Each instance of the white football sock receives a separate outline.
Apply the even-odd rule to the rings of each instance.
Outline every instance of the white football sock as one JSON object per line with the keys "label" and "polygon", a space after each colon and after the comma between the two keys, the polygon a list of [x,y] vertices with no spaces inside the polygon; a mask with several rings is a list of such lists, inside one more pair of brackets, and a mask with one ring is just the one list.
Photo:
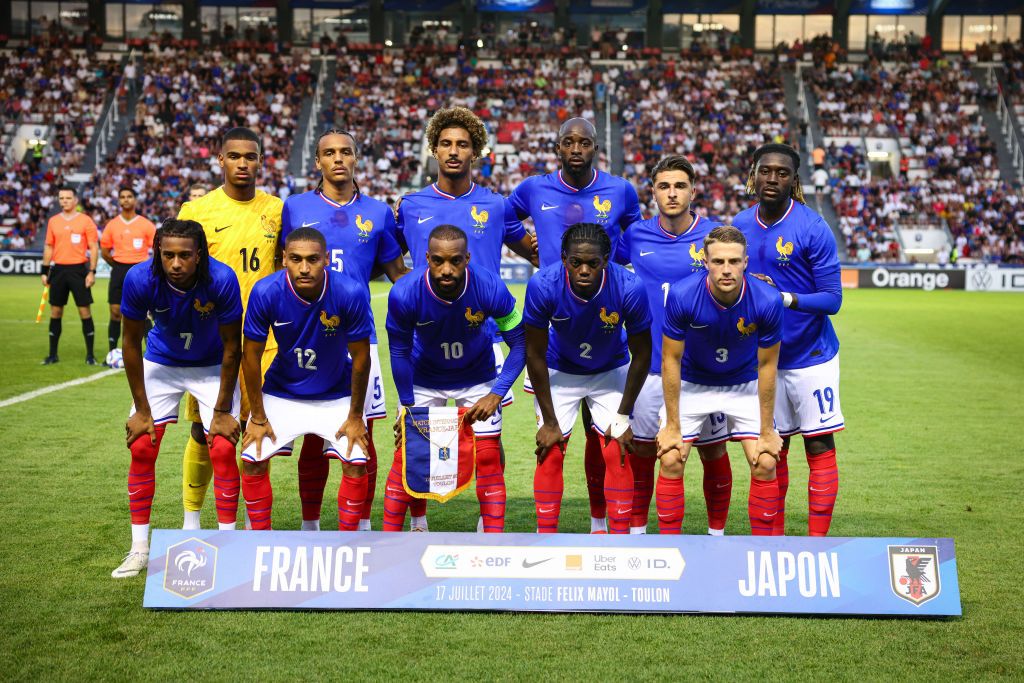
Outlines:
{"label": "white football sock", "polygon": [[136,551],[148,552],[149,546],[148,536],[150,524],[131,524],[132,543],[131,550]]}
{"label": "white football sock", "polygon": [[320,520],[318,519],[316,520],[303,520],[301,524],[301,531],[320,531]]}
{"label": "white football sock", "polygon": [[708,528],[708,535],[722,537],[720,536],[724,536],[724,529],[714,529]]}
{"label": "white football sock", "polygon": [[235,530],[237,525],[233,522],[228,523],[218,522],[218,529],[221,531]]}
{"label": "white football sock", "polygon": [[591,533],[599,531],[607,531],[607,524],[605,518],[599,518],[591,517]]}
{"label": "white football sock", "polygon": [[197,530],[201,528],[200,521],[201,511],[196,511],[184,510],[184,520],[182,528],[186,530]]}
{"label": "white football sock", "polygon": [[412,516],[410,522],[410,528],[420,528],[426,530],[428,527],[427,518],[425,515],[420,517]]}
{"label": "white football sock", "polygon": [[647,526],[634,527],[630,526],[630,535],[647,535]]}
{"label": "white football sock", "polygon": [[358,525],[358,531],[368,531],[372,530],[371,521],[370,519],[360,519]]}

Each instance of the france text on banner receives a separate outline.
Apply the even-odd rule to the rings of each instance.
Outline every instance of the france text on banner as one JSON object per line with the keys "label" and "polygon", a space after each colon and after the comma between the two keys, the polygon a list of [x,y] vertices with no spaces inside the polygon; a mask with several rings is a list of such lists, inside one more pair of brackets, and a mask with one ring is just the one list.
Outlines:
{"label": "france text on banner", "polygon": [[961,615],[961,609],[954,544],[949,538],[823,538],[789,537],[620,536],[439,533],[417,534],[370,532],[272,532],[157,530],[154,534],[143,606],[167,609],[333,609],[682,613],[797,614],[933,617]]}

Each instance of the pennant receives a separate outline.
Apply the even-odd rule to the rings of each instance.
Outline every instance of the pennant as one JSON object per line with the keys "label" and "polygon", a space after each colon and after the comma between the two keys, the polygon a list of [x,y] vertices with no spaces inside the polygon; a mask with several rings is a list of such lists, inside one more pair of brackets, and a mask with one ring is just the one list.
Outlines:
{"label": "pennant", "polygon": [[472,424],[461,419],[467,408],[445,407],[415,407],[410,409],[402,408],[401,427],[403,473],[403,485],[408,494],[413,497],[446,502],[466,489],[472,481],[475,470],[475,438]]}

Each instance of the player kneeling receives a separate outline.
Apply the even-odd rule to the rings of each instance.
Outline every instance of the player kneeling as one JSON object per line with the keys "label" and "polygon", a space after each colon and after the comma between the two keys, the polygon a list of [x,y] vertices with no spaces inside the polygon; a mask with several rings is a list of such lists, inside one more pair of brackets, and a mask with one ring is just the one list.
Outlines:
{"label": "player kneeling", "polygon": [[536,436],[538,464],[534,481],[538,533],[557,533],[563,488],[563,462],[568,439],[583,401],[590,407],[594,430],[603,436],[601,449],[605,464],[604,487],[610,533],[629,533],[634,484],[626,453],[634,451],[629,416],[649,370],[651,349],[651,317],[647,297],[640,279],[621,266],[609,263],[611,240],[600,224],[576,223],[562,237],[562,262],[543,268],[528,282],[524,317],[527,332],[528,372],[540,427]]}
{"label": "player kneeling", "polygon": [[[243,439],[243,467],[242,488],[253,529],[270,529],[273,494],[267,466],[270,458],[279,454],[291,455],[294,439],[310,433],[323,438],[325,455],[341,459],[343,476],[338,494],[339,530],[356,531],[367,490],[366,462],[367,432],[362,413],[370,369],[369,340],[372,322],[367,293],[352,280],[327,271],[327,253],[324,235],[312,228],[299,228],[288,234],[284,249],[285,269],[260,280],[251,292],[244,328],[243,371],[251,400],[251,413]],[[264,379],[261,375],[260,361],[271,328],[280,348]]]}
{"label": "player kneeling", "polygon": [[782,442],[773,425],[777,365],[780,345],[783,305],[775,289],[745,274],[747,264],[746,241],[741,231],[728,225],[713,229],[704,240],[707,278],[690,278],[671,286],[667,296],[663,334],[662,374],[666,419],[657,439],[661,467],[656,486],[656,505],[661,533],[679,534],[685,510],[683,478],[686,459],[709,414],[724,413],[729,433],[741,442],[752,473],[748,509],[753,535],[771,535],[778,508],[778,486],[774,469]]}
{"label": "player kneeling", "polygon": [[[234,529],[237,511],[239,480],[235,451],[239,430],[239,394],[236,385],[240,355],[242,311],[239,284],[231,268],[209,257],[206,238],[201,225],[193,221],[169,220],[156,232],[153,257],[131,268],[125,278],[121,306],[124,325],[123,360],[134,403],[126,427],[131,462],[127,479],[132,527],[132,547],[126,558],[112,573],[114,579],[135,576],[147,567],[149,551],[149,523],[155,488],[155,464],[166,425],[177,421],[179,400],[186,391],[197,398],[213,464],[218,518],[221,529]],[[145,357],[141,348],[148,314],[155,323],[148,335]]]}
{"label": "player kneeling", "polygon": [[[525,366],[526,347],[521,314],[516,308],[516,300],[496,273],[471,267],[467,233],[454,225],[441,225],[431,231],[427,241],[427,265],[414,270],[393,285],[389,296],[386,326],[389,338],[392,372],[401,404],[407,407],[445,406],[450,399],[460,407],[468,407],[462,418],[473,424],[476,452],[476,486],[484,533],[498,533],[504,530],[506,494],[500,448],[502,422],[501,403]],[[402,475],[402,451],[398,447],[386,485],[383,531],[402,531],[407,508],[413,500],[404,487]],[[510,351],[499,375],[496,370],[488,319],[493,319]]]}

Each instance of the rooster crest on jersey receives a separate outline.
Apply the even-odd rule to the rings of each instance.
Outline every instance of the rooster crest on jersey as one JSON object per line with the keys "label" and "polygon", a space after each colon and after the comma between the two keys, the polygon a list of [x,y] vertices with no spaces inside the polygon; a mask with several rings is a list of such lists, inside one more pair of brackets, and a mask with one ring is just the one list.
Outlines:
{"label": "rooster crest on jersey", "polygon": [[754,333],[757,329],[757,323],[752,323],[746,324],[744,317],[739,317],[737,324],[737,328],[742,337],[747,337]]}
{"label": "rooster crest on jersey", "polygon": [[263,229],[265,238],[277,241],[278,236],[273,227],[272,223],[264,213],[260,217],[260,221],[261,229]]}
{"label": "rooster crest on jersey", "polygon": [[358,237],[362,240],[368,240],[373,229],[374,225],[372,221],[368,219],[364,220],[360,214],[357,214],[356,219],[356,225],[359,233]]}
{"label": "rooster crest on jersey", "polygon": [[691,268],[695,268],[697,269],[704,268],[705,254],[704,248],[697,250],[694,243],[689,244],[689,254],[692,260],[691,264]]}
{"label": "rooster crest on jersey", "polygon": [[608,314],[606,307],[601,307],[599,314],[600,319],[604,324],[603,329],[607,332],[615,331],[614,330],[620,319],[619,313],[614,311]]}
{"label": "rooster crest on jersey", "polygon": [[784,264],[788,263],[794,250],[794,246],[792,242],[785,242],[782,236],[780,235],[777,240],[776,245],[776,249],[779,254],[777,260],[780,264]]}
{"label": "rooster crest on jersey", "polygon": [[465,317],[469,324],[469,328],[477,328],[484,322],[486,315],[481,311],[473,312],[471,307],[466,307],[465,313]]}
{"label": "rooster crest on jersey", "polygon": [[203,305],[198,298],[195,298],[193,304],[194,309],[200,314],[200,318],[204,320],[209,317],[215,306],[214,302],[210,301]]}
{"label": "rooster crest on jersey", "polygon": [[596,217],[598,221],[605,221],[609,218],[612,207],[612,203],[610,199],[600,200],[599,195],[595,195],[593,201],[593,205],[597,213]]}
{"label": "rooster crest on jersey", "polygon": [[340,318],[338,315],[328,316],[326,311],[322,310],[320,316],[320,321],[323,325],[324,333],[327,335],[333,335],[340,324]]}
{"label": "rooster crest on jersey", "polygon": [[470,212],[474,223],[473,228],[475,232],[484,232],[486,229],[486,224],[489,218],[489,213],[487,210],[479,211],[475,205],[473,205]]}

